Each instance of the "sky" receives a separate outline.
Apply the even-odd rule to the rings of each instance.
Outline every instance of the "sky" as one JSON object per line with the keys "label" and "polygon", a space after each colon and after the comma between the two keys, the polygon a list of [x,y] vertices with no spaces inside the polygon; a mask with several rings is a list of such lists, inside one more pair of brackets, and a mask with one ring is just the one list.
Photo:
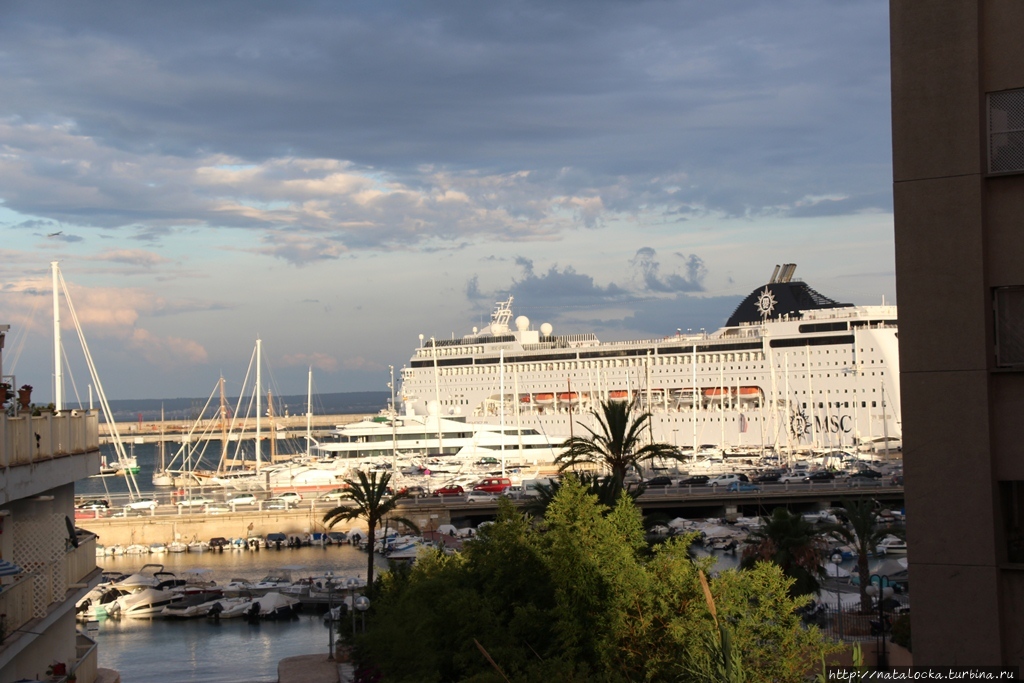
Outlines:
{"label": "sky", "polygon": [[[0,9],[0,323],[11,325],[3,353],[3,372],[36,387],[36,400],[53,399],[51,261],[57,261],[108,398],[206,397],[223,374],[230,392],[240,392],[259,337],[265,384],[280,393],[305,394],[310,366],[317,392],[386,390],[391,366],[405,366],[420,338],[460,336],[486,324],[495,302],[514,296],[513,314],[552,324],[556,333],[594,332],[603,340],[654,338],[684,329],[719,328],[746,294],[767,282],[776,263],[797,263],[796,276],[831,298],[858,304],[895,303],[890,116],[888,4],[885,0],[754,0],[715,2],[649,0],[282,2],[241,1],[153,3],[5,0]],[[72,401],[85,398],[90,380],[67,309],[61,319]]]}

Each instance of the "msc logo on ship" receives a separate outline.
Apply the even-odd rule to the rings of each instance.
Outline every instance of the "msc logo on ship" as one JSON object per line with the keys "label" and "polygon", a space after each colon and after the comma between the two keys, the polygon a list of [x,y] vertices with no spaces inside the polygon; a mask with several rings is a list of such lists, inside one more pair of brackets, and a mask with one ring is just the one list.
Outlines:
{"label": "msc logo on ship", "polygon": [[[850,433],[852,429],[852,415],[830,415],[823,418],[816,415],[813,419],[813,428],[816,433]],[[797,438],[811,434],[812,424],[807,415],[802,410],[793,414],[790,419],[790,429],[793,436]]]}

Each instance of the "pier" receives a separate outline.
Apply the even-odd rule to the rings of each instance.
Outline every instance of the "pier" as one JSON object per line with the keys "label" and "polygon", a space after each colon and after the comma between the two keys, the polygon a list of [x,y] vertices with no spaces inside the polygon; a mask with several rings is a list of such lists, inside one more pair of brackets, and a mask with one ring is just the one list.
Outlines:
{"label": "pier", "polygon": [[[290,510],[264,510],[238,507],[233,511],[217,506],[201,511],[166,505],[132,516],[105,516],[97,510],[92,518],[76,517],[76,525],[100,536],[104,544],[134,544],[169,543],[175,540],[189,541],[195,539],[207,541],[212,537],[241,538],[279,532],[291,535],[324,532],[323,515],[339,503],[308,498]],[[820,511],[842,505],[845,498],[870,497],[890,507],[903,507],[904,487],[890,484],[854,486],[830,482],[819,484],[767,485],[760,491],[736,493],[717,488],[696,486],[646,492],[636,501],[643,511],[690,518],[757,516],[770,514],[772,509],[782,506],[799,513]],[[404,499],[395,514],[412,519],[423,531],[435,531],[440,525],[475,526],[483,521],[495,518],[498,502],[468,502],[458,496],[449,498],[428,497]],[[335,529],[344,532],[352,527],[365,529],[365,522],[358,520],[350,524],[339,524]],[[512,500],[520,508],[528,503],[528,497]]]}
{"label": "pier", "polygon": [[[180,443],[184,440],[194,441],[227,439],[231,441],[252,440],[256,437],[256,418],[237,419],[233,425],[230,419],[225,422],[218,418],[209,418],[196,421],[174,420],[145,420],[115,423],[117,431],[124,443],[149,444],[164,442]],[[305,438],[307,431],[307,416],[303,414],[264,418],[261,422],[261,436],[267,439],[273,438],[281,440]],[[337,426],[357,422],[371,415],[365,414],[341,414],[337,415],[314,415],[309,419],[312,438],[320,440],[331,434]],[[112,431],[110,423],[100,423],[99,430],[101,444],[110,444],[112,440]]]}

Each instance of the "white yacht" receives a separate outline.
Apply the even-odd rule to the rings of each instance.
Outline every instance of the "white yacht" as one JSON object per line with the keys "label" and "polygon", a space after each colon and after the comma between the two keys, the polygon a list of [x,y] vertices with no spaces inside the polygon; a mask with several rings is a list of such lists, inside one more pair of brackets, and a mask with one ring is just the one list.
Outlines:
{"label": "white yacht", "polygon": [[[474,424],[501,425],[561,439],[580,432],[579,422],[592,425],[588,412],[602,401],[635,400],[652,415],[650,438],[696,453],[713,445],[721,451],[752,450],[871,449],[880,442],[897,445],[901,436],[897,311],[894,305],[859,306],[836,302],[794,278],[795,264],[777,265],[769,281],[744,298],[724,326],[713,333],[673,330],[663,338],[601,343],[593,333],[556,334],[548,322],[536,329],[525,315],[513,319],[512,298],[498,303],[488,326],[455,339],[423,338],[401,375],[400,410],[406,416],[432,416]],[[456,453],[456,442],[424,443],[428,455]]]}

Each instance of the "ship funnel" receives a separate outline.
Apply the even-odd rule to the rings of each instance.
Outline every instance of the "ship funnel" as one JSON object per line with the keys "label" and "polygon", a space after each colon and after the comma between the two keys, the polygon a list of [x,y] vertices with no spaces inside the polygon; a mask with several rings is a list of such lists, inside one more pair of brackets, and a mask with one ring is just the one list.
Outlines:
{"label": "ship funnel", "polygon": [[775,283],[780,270],[780,265],[776,264],[773,272],[769,281],[769,285]]}

